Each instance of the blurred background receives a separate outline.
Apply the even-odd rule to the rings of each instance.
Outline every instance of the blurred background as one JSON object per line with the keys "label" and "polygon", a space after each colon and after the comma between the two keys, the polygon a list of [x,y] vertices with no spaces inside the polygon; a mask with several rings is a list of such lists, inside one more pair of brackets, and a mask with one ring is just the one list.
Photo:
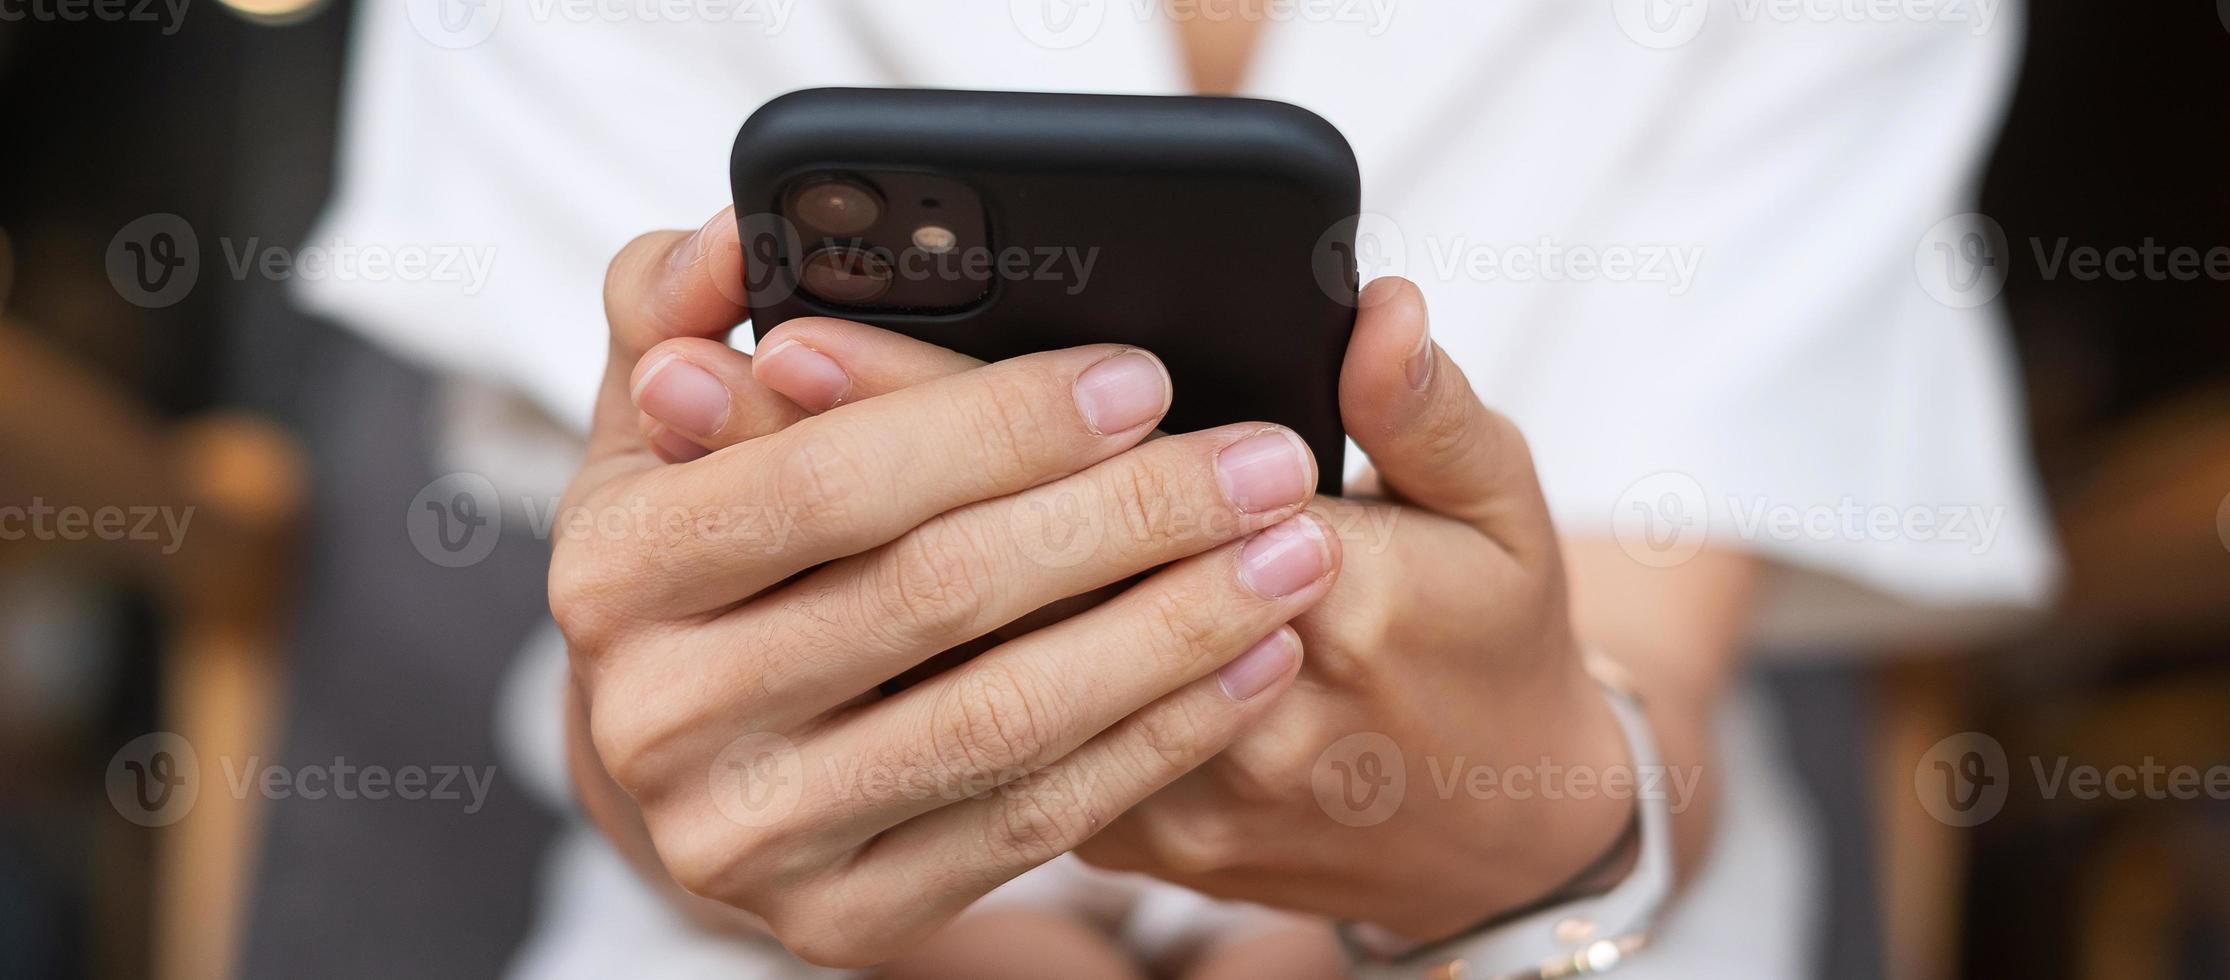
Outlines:
{"label": "blurred background", "polygon": [[[3,1],[0,27],[0,459],[0,577],[0,978],[496,975],[529,922],[537,859],[554,818],[496,765],[499,722],[492,714],[507,655],[539,619],[541,544],[515,539],[469,569],[427,563],[399,530],[405,509],[437,473],[422,430],[431,381],[288,305],[282,277],[220,274],[242,242],[291,247],[306,236],[328,192],[351,3],[296,0],[111,5],[147,16],[64,17],[61,5]],[[1980,205],[2015,244],[2004,298],[2025,369],[2032,433],[2067,552],[2069,585],[2050,620],[1992,649],[1912,650],[1874,664],[1777,667],[1797,752],[1834,834],[1830,977],[2230,977],[2230,586],[2230,276],[2044,274],[2027,247],[2230,247],[2230,4],[2044,0],[2030,10],[2024,67]],[[326,760],[494,775],[476,809],[232,791],[205,780],[190,820],[143,827],[173,774],[111,765],[128,742],[175,731],[205,756]],[[2000,810],[1932,812],[1916,792],[1916,769],[1976,764],[1983,746],[1944,738],[1985,731],[2015,766]],[[2041,795],[2021,770],[2033,758],[2104,770],[2221,772],[2197,791]],[[201,280],[168,304],[163,234],[119,234],[144,220],[199,228]],[[346,486],[394,506],[371,513],[323,511],[320,488]],[[475,621],[465,634],[412,630],[411,619]],[[353,600],[306,606],[311,593]]]}

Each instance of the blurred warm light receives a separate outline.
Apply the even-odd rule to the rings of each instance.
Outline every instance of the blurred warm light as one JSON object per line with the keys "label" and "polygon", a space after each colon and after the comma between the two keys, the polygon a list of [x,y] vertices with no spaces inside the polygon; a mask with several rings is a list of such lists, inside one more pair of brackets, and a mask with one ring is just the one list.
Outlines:
{"label": "blurred warm light", "polygon": [[323,7],[326,0],[219,0],[224,6],[249,19],[265,23],[277,24],[293,22],[307,17]]}

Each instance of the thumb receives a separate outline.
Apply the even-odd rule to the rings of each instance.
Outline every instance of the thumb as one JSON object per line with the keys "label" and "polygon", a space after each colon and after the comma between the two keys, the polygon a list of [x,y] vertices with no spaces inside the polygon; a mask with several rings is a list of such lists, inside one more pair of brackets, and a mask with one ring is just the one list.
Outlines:
{"label": "thumb", "polygon": [[748,357],[727,348],[723,340],[748,313],[743,301],[744,262],[733,208],[721,210],[696,231],[656,231],[637,237],[620,251],[607,270],[603,293],[610,349],[592,421],[586,474],[610,476],[703,455],[710,446],[696,444],[638,406],[639,400],[665,414],[714,428],[730,443],[781,427],[803,416],[787,400],[755,383],[728,384],[739,376],[748,380]]}
{"label": "thumb", "polygon": [[1431,340],[1423,295],[1415,284],[1395,276],[1374,280],[1361,294],[1355,328],[1343,363],[1339,394],[1344,427],[1372,462],[1390,497],[1468,523],[1516,554],[1534,553],[1554,547],[1554,535],[1529,451],[1521,433],[1510,420],[1482,404],[1459,367]]}

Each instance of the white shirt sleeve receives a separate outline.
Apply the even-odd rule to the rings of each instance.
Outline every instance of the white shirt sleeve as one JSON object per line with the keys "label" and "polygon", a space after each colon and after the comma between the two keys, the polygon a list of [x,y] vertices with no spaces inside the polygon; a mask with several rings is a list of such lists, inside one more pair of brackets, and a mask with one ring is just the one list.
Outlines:
{"label": "white shirt sleeve", "polygon": [[[1615,131],[1618,141],[1563,158],[1559,142],[1537,142],[1528,150],[1560,168],[1584,202],[1529,208],[1506,200],[1552,183],[1511,162],[1483,146],[1469,157],[1490,162],[1468,185],[1496,199],[1483,220],[1502,223],[1492,266],[1452,264],[1466,249],[1417,240],[1455,191],[1397,195],[1408,270],[1432,296],[1435,332],[1487,399],[1526,429],[1556,515],[1565,533],[1613,535],[1637,561],[1667,566],[1706,546],[1747,550],[1771,559],[1777,571],[1761,635],[1779,641],[1878,640],[1906,628],[1933,630],[2018,611],[2042,601],[2055,577],[2055,559],[2029,463],[2015,373],[1996,307],[1940,303],[1926,283],[1941,222],[1972,209],[1967,200],[2007,94],[2019,30],[2009,15],[1984,32],[1944,23],[1816,24],[1743,19],[1725,3],[1692,41],[1670,52],[1641,47],[1583,58],[1586,68],[1561,79],[1594,92],[1555,111],[1627,118],[1570,122],[1577,142]],[[1496,123],[1456,138],[1493,141],[1553,127],[1511,125],[1513,109],[1489,107]],[[1595,252],[1592,274],[1575,249]]]}

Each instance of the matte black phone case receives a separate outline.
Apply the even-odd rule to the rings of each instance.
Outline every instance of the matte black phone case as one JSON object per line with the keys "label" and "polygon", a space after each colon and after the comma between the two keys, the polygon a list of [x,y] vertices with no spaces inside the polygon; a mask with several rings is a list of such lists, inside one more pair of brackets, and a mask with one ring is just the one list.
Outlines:
{"label": "matte black phone case", "polygon": [[[730,172],[750,273],[747,288],[757,336],[796,316],[824,315],[860,320],[987,360],[1094,342],[1136,344],[1164,359],[1176,387],[1164,428],[1175,433],[1253,419],[1289,425],[1312,447],[1319,461],[1322,493],[1340,492],[1344,438],[1338,414],[1337,379],[1355,315],[1354,218],[1359,210],[1359,175],[1351,149],[1338,131],[1315,114],[1279,102],[1217,98],[1031,94],[922,90],[814,89],[778,97],[750,116],[737,135]],[[765,220],[792,181],[806,173],[846,171],[934,171],[968,183],[988,204],[990,246],[1098,248],[1097,260],[1079,293],[1074,282],[996,279],[984,304],[957,314],[862,313],[826,305],[794,286],[795,248]]]}

